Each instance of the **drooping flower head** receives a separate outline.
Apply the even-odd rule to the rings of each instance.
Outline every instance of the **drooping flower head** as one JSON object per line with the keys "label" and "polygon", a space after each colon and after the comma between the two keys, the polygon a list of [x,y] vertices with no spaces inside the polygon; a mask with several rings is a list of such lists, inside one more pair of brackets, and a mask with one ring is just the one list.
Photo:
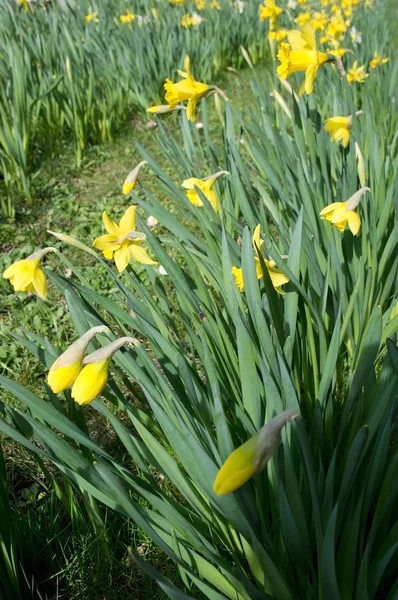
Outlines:
{"label": "drooping flower head", "polygon": [[283,12],[281,8],[276,5],[275,0],[264,0],[263,5],[259,5],[259,17],[261,21],[268,19],[270,20],[270,26],[272,29],[278,16]]}
{"label": "drooping flower head", "polygon": [[101,394],[107,383],[109,372],[109,364],[114,353],[127,343],[137,344],[139,340],[129,337],[123,337],[86,356],[82,362],[83,368],[75,380],[73,386],[71,394],[73,399],[80,405],[88,404]]}
{"label": "drooping flower head", "polygon": [[85,17],[85,21],[88,23],[92,22],[97,23],[99,23],[98,13],[95,11],[93,11],[91,7],[90,7],[86,16]]}
{"label": "drooping flower head", "polygon": [[[277,267],[275,261],[271,259],[269,261],[264,257],[263,259],[274,287],[277,292],[283,295],[282,285],[289,282],[289,278]],[[252,240],[255,253],[255,258],[254,256],[257,277],[259,280],[263,278],[264,274],[259,255],[262,249],[264,243],[260,236],[260,223],[255,229]],[[244,290],[243,269],[233,266],[231,271],[235,278],[235,281],[241,292],[245,291]]]}
{"label": "drooping flower head", "polygon": [[127,195],[132,191],[135,186],[138,176],[140,170],[143,166],[147,164],[147,161],[144,160],[139,163],[138,164],[127,176],[123,184],[123,186],[122,191],[123,195]]}
{"label": "drooping flower head", "polygon": [[385,64],[390,60],[388,57],[383,57],[379,55],[377,51],[374,53],[374,57],[369,63],[371,68],[375,69],[377,66]]}
{"label": "drooping flower head", "polygon": [[195,188],[199,189],[207,199],[216,213],[218,213],[220,207],[218,197],[215,191],[212,189],[214,184],[219,177],[224,174],[228,174],[228,171],[221,171],[202,179],[196,178],[190,178],[183,181],[181,185],[184,189],[188,190],[187,195],[188,200],[194,205],[198,207],[203,207],[203,201]]}
{"label": "drooping flower head", "polygon": [[350,83],[356,82],[359,83],[364,83],[366,79],[369,75],[365,70],[365,65],[358,66],[358,60],[355,60],[352,66],[347,73],[347,81]]}
{"label": "drooping flower head", "polygon": [[99,333],[103,333],[109,329],[105,326],[98,326],[90,329],[71,345],[65,352],[60,355],[50,368],[48,375],[48,384],[54,393],[58,393],[66,389],[71,386],[80,372],[83,358],[87,347],[91,340]]}
{"label": "drooping flower head", "polygon": [[359,235],[361,224],[360,216],[355,211],[355,209],[358,205],[363,194],[370,191],[369,187],[364,187],[359,190],[346,202],[334,202],[323,209],[320,213],[320,218],[326,220],[336,227],[341,232],[343,232],[348,224],[350,230],[354,236]]}
{"label": "drooping flower head", "polygon": [[121,218],[118,225],[108,217],[105,210],[102,216],[103,224],[108,233],[95,239],[92,245],[101,251],[106,259],[114,259],[118,271],[121,272],[126,268],[131,258],[140,263],[150,265],[157,264],[148,255],[141,245],[146,239],[145,233],[135,232],[136,224],[136,206],[130,206]]}
{"label": "drooping flower head", "polygon": [[11,265],[4,271],[3,276],[4,278],[9,280],[15,291],[36,292],[40,297],[45,298],[47,294],[47,289],[45,276],[39,265],[42,259],[46,254],[55,250],[55,248],[47,247],[32,254],[25,259],[17,261]]}
{"label": "drooping flower head", "polygon": [[244,484],[254,475],[261,471],[272,457],[277,446],[280,432],[285,424],[292,421],[300,415],[295,409],[289,409],[276,416],[260,429],[260,431],[231,453],[218,472],[214,482],[213,489],[216,495],[224,495],[233,492]]}
{"label": "drooping flower head", "polygon": [[317,50],[314,28],[310,23],[306,23],[300,31],[296,30],[292,30],[288,32],[288,43],[282,43],[279,51],[277,57],[281,63],[277,69],[277,73],[282,79],[286,79],[290,74],[297,72],[305,72],[305,79],[300,90],[300,96],[304,93],[311,94],[313,90],[314,81],[319,68],[324,64],[332,61],[333,58],[324,53]]}
{"label": "drooping flower head", "polygon": [[[353,119],[352,114],[346,117],[342,116],[330,117],[325,123],[324,128],[330,135],[332,141],[337,142],[341,141],[345,149],[349,143],[351,130]],[[363,111],[358,111],[356,114],[357,117],[361,115]]]}
{"label": "drooping flower head", "polygon": [[135,15],[128,9],[126,9],[125,14],[120,15],[120,20],[122,24],[127,24],[132,23],[135,19]]}
{"label": "drooping flower head", "polygon": [[184,65],[185,71],[178,71],[179,74],[183,79],[174,84],[170,79],[166,80],[164,87],[166,91],[165,98],[166,101],[171,108],[176,107],[179,102],[188,101],[187,110],[187,118],[192,121],[196,121],[196,108],[199,101],[208,91],[209,87],[207,84],[196,81],[193,76],[190,69],[190,61],[189,56],[186,56],[184,60]]}

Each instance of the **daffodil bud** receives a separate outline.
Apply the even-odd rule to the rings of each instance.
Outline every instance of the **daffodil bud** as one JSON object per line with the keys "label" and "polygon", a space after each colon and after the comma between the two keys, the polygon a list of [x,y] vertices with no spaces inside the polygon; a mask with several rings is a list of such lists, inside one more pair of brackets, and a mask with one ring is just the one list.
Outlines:
{"label": "daffodil bud", "polygon": [[239,447],[229,456],[219,471],[214,482],[213,489],[216,495],[224,495],[233,492],[244,484],[254,475],[263,469],[267,463],[272,457],[277,446],[280,432],[283,427],[287,422],[291,422],[300,415],[295,409],[288,409],[276,416],[260,429],[260,431]]}
{"label": "daffodil bud", "polygon": [[171,106],[167,104],[165,105],[157,105],[150,107],[145,111],[149,113],[157,115],[164,114],[175,111],[176,110],[186,110],[185,106],[181,105]]}
{"label": "daffodil bud", "polygon": [[103,333],[109,329],[105,326],[98,326],[90,329],[77,340],[62,354],[58,358],[52,365],[48,374],[48,384],[54,393],[58,393],[65,390],[73,384],[81,369],[82,360],[87,347],[91,340],[99,333]]}
{"label": "daffodil bud", "polygon": [[359,181],[361,185],[361,186],[365,187],[366,181],[366,174],[365,165],[362,153],[358,144],[355,141],[355,150],[357,161],[357,169]]}
{"label": "daffodil bud", "polygon": [[135,186],[138,176],[140,170],[143,166],[147,164],[147,161],[144,160],[139,163],[138,164],[127,176],[123,184],[122,192],[124,196],[125,195],[129,194]]}
{"label": "daffodil bud", "polygon": [[277,90],[272,90],[274,91],[270,92],[270,96],[274,98],[288,117],[291,121],[292,120],[292,116],[290,111],[285,101],[281,95]]}
{"label": "daffodil bud", "polygon": [[80,372],[73,385],[72,392],[72,396],[77,403],[81,405],[88,404],[101,394],[107,383],[109,372],[109,364],[113,354],[125,344],[129,343],[137,345],[139,342],[136,338],[128,337],[123,337],[88,355],[83,359],[82,364],[84,367]]}
{"label": "daffodil bud", "polygon": [[91,248],[87,246],[83,243],[69,235],[61,232],[54,232],[50,230],[46,231],[61,241],[65,243],[81,250],[95,257],[98,255]]}

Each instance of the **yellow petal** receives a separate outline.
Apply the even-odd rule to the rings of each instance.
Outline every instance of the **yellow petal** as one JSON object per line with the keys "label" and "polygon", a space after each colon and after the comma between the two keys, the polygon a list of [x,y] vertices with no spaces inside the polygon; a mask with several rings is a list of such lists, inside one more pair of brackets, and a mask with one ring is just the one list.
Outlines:
{"label": "yellow petal", "polygon": [[324,208],[320,213],[320,217],[323,218],[327,218],[326,215],[330,214],[328,213],[332,213],[337,209],[341,207],[341,206],[345,204],[346,203],[338,202],[334,202]]}
{"label": "yellow petal", "polygon": [[112,234],[106,234],[97,238],[93,242],[93,247],[94,247],[102,251],[113,252],[117,250],[120,246],[120,244],[116,244],[115,241],[119,236]]}
{"label": "yellow petal", "polygon": [[74,382],[72,390],[72,396],[77,403],[81,405],[87,404],[94,400],[98,396],[99,396],[106,385],[108,377],[109,359],[104,361],[88,364],[82,369]]}
{"label": "yellow petal", "polygon": [[36,292],[40,297],[45,298],[46,298],[47,293],[47,289],[45,276],[42,270],[38,267],[35,270],[32,282],[34,288]]}
{"label": "yellow petal", "polygon": [[357,236],[359,233],[361,225],[361,221],[359,216],[356,212],[352,211],[348,211],[347,214],[348,224],[350,229],[353,234],[353,235]]}
{"label": "yellow petal", "polygon": [[156,262],[151,259],[145,250],[141,246],[134,244],[133,244],[129,246],[129,251],[132,258],[138,262],[145,264],[152,265],[157,264]]}
{"label": "yellow petal", "polygon": [[119,249],[115,251],[114,256],[115,263],[119,273],[123,271],[124,271],[128,264],[130,259],[130,253],[128,248],[127,245],[122,245]]}
{"label": "yellow petal", "polygon": [[23,268],[24,264],[26,261],[26,259],[22,260],[20,260],[15,262],[8,267],[3,273],[3,277],[7,279],[10,279],[12,276],[13,278],[20,268]]}
{"label": "yellow petal", "polygon": [[243,273],[242,269],[234,266],[232,268],[232,274],[235,278],[235,280],[236,284],[241,292],[245,291],[244,290]]}
{"label": "yellow petal", "polygon": [[102,216],[103,224],[106,230],[109,234],[112,234],[119,238],[120,235],[119,228],[108,216],[106,212],[107,211],[104,211]]}
{"label": "yellow petal", "polygon": [[235,450],[227,459],[217,474],[213,487],[214,492],[218,495],[222,495],[230,493],[234,491],[245,483],[254,475],[255,471],[254,461],[258,444],[259,432],[245,443]]}
{"label": "yellow petal", "polygon": [[135,230],[136,224],[136,214],[137,206],[130,206],[121,218],[119,224],[120,234],[123,235],[130,232]]}
{"label": "yellow petal", "polygon": [[69,365],[59,367],[54,369],[55,363],[51,368],[48,374],[48,384],[54,393],[58,393],[66,389],[71,386],[77,377],[80,371],[81,367],[81,359]]}

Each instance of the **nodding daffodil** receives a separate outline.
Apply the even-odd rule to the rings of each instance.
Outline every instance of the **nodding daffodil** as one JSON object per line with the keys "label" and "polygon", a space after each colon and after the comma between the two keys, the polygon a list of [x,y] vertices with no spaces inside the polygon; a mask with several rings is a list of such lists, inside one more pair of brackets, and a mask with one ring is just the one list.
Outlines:
{"label": "nodding daffodil", "polygon": [[170,79],[167,79],[164,87],[166,91],[165,98],[166,101],[171,108],[175,108],[178,104],[178,103],[186,100],[188,101],[187,110],[187,120],[196,121],[196,108],[199,101],[208,91],[209,87],[207,84],[196,81],[193,76],[190,69],[190,61],[189,56],[186,56],[184,60],[184,65],[185,71],[177,71],[183,79],[177,83],[173,83]]}
{"label": "nodding daffodil", "polygon": [[92,10],[92,8],[89,8],[88,13],[85,17],[85,20],[87,23],[92,22],[99,23],[98,13],[97,12]]}
{"label": "nodding daffodil", "polygon": [[300,30],[292,30],[288,32],[288,43],[282,43],[279,50],[277,57],[281,63],[277,69],[277,73],[282,79],[286,79],[292,73],[303,71],[305,72],[305,79],[300,90],[300,96],[304,93],[311,94],[313,90],[314,81],[318,71],[319,67],[328,62],[332,62],[333,58],[324,53],[317,50],[314,28],[310,23],[306,23]]}
{"label": "nodding daffodil", "polygon": [[[279,269],[277,268],[274,260],[268,260],[264,258],[264,262],[266,266],[273,285],[276,291],[282,295],[285,294],[281,286],[289,282],[289,278]],[[264,276],[260,259],[258,255],[261,250],[264,243],[260,238],[260,223],[256,228],[253,234],[253,247],[256,255],[254,256],[257,277],[259,280]],[[235,278],[235,281],[241,292],[245,291],[244,290],[243,269],[233,266],[231,271]]]}
{"label": "nodding daffodil", "polygon": [[138,176],[140,170],[143,166],[147,164],[147,161],[144,160],[139,163],[138,164],[127,176],[123,184],[122,191],[123,195],[127,195],[132,191],[135,186]]}
{"label": "nodding daffodil", "polygon": [[58,393],[63,391],[72,385],[81,370],[82,361],[87,347],[90,342],[98,333],[103,333],[109,329],[105,326],[98,326],[90,329],[70,346],[65,352],[58,357],[51,367],[48,376],[48,384],[54,393]]}
{"label": "nodding daffodil", "polygon": [[46,280],[43,272],[39,266],[41,260],[46,254],[55,250],[55,248],[47,247],[32,254],[25,259],[17,261],[8,267],[3,273],[3,277],[10,280],[11,285],[13,285],[15,291],[36,292],[40,297],[45,298],[47,294]]}
{"label": "nodding daffodil", "polygon": [[192,204],[198,207],[203,207],[203,201],[195,188],[199,189],[207,199],[216,213],[218,213],[220,208],[217,194],[212,188],[216,180],[223,174],[228,174],[228,171],[221,171],[202,179],[196,178],[190,178],[183,181],[181,186],[187,190],[187,198]]}
{"label": "nodding daffodil", "polygon": [[[327,119],[325,123],[324,128],[330,135],[332,141],[337,142],[341,141],[345,149],[349,143],[351,130],[353,119],[352,115],[346,117],[342,116],[338,116]],[[355,116],[360,116],[362,113],[362,111],[358,111]]]}
{"label": "nodding daffodil", "polygon": [[134,338],[128,337],[123,337],[86,356],[82,362],[83,368],[75,380],[72,389],[72,398],[80,405],[88,404],[101,394],[107,383],[109,372],[109,364],[114,353],[127,343],[136,344],[139,342]]}
{"label": "nodding daffodil", "polygon": [[382,57],[376,52],[374,53],[374,57],[370,62],[370,67],[374,69],[378,66],[384,64],[386,64],[390,59],[387,57]]}
{"label": "nodding daffodil", "polygon": [[358,60],[355,60],[352,66],[347,73],[347,81],[350,83],[356,82],[359,83],[364,83],[369,74],[365,72],[365,65],[358,66]]}
{"label": "nodding daffodil", "polygon": [[118,225],[111,220],[105,211],[102,216],[104,227],[108,233],[95,239],[93,243],[94,247],[102,251],[106,259],[114,259],[118,271],[121,272],[126,268],[131,258],[140,263],[150,265],[157,264],[148,255],[144,249],[140,246],[146,238],[145,234],[135,231],[136,223],[136,206],[130,206],[126,211],[120,220]]}
{"label": "nodding daffodil", "polygon": [[361,227],[361,221],[359,216],[355,211],[355,209],[358,205],[363,194],[370,191],[369,187],[364,187],[359,190],[346,202],[334,202],[323,209],[320,213],[320,218],[328,221],[338,228],[340,232],[344,231],[347,224],[353,235],[358,235]]}
{"label": "nodding daffodil", "polygon": [[120,20],[122,24],[128,24],[133,22],[135,18],[135,15],[128,9],[126,9],[125,14],[120,15]]}
{"label": "nodding daffodil", "polygon": [[295,409],[288,409],[273,418],[256,434],[230,454],[218,472],[214,482],[213,489],[216,495],[224,495],[233,492],[244,484],[254,475],[261,471],[272,457],[277,446],[280,432],[285,424],[292,421],[300,415]]}
{"label": "nodding daffodil", "polygon": [[273,24],[279,15],[283,12],[281,8],[276,5],[275,0],[264,0],[263,5],[259,5],[259,15],[260,21],[267,20],[265,19],[270,19],[270,23]]}

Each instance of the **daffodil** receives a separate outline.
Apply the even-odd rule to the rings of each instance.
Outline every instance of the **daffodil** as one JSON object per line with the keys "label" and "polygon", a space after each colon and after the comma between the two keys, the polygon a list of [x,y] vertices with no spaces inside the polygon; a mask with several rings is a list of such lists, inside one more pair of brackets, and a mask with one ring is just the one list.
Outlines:
{"label": "daffodil", "polygon": [[[264,262],[267,269],[273,285],[276,291],[282,295],[283,295],[282,285],[289,282],[289,278],[279,269],[278,269],[274,260],[268,260],[264,258]],[[260,252],[264,243],[260,238],[260,223],[255,229],[252,240],[255,253],[255,264],[257,279],[262,279],[264,275],[259,255]],[[244,290],[243,269],[233,266],[231,271],[235,278],[235,281],[241,292],[245,291]]]}
{"label": "daffodil", "polygon": [[209,88],[207,84],[196,81],[193,76],[190,69],[190,60],[188,56],[186,56],[184,62],[185,71],[177,71],[183,79],[177,83],[173,83],[170,79],[167,79],[164,87],[166,91],[165,98],[166,101],[171,108],[175,108],[179,102],[188,101],[187,110],[187,116],[190,121],[195,121],[196,117],[196,107],[201,98],[208,92]]}
{"label": "daffodil", "polygon": [[213,490],[216,495],[223,495],[228,494],[236,490],[249,480],[253,476],[262,470],[273,455],[277,446],[281,429],[289,422],[291,422],[300,415],[295,409],[288,409],[273,418],[265,425],[260,430],[260,431],[231,453],[218,472],[213,485]]}
{"label": "daffodil", "polygon": [[281,28],[274,30],[270,30],[268,34],[268,39],[276,41],[278,43],[282,42],[287,36],[288,32],[288,30]]}
{"label": "daffodil", "polygon": [[131,257],[139,263],[151,265],[156,264],[148,255],[141,245],[146,238],[145,234],[135,231],[136,223],[136,206],[130,206],[126,211],[120,220],[118,225],[110,219],[105,210],[102,216],[104,227],[108,233],[95,239],[93,243],[94,247],[102,251],[106,259],[114,259],[119,272],[122,272],[127,266]]}
{"label": "daffodil", "polygon": [[28,12],[29,8],[28,1],[26,0],[17,0],[18,4],[22,6],[24,11],[24,12]]}
{"label": "daffodil", "polygon": [[82,364],[83,368],[78,375],[74,382],[71,393],[73,398],[78,404],[82,405],[90,403],[98,396],[99,396],[105,387],[108,379],[110,362],[114,353],[127,343],[137,344],[137,339],[129,337],[123,337],[88,355],[83,359]]}
{"label": "daffodil", "polygon": [[347,81],[350,83],[356,82],[359,83],[364,83],[369,74],[365,72],[365,65],[358,66],[358,60],[355,60],[352,66],[347,73]]}
{"label": "daffodil", "polygon": [[46,254],[55,250],[55,248],[47,247],[30,255],[26,258],[15,262],[6,269],[3,274],[4,278],[9,280],[15,291],[36,292],[40,297],[45,298],[47,294],[46,281],[45,276],[39,265],[42,259]]}
{"label": "daffodil", "polygon": [[387,57],[382,57],[376,52],[374,53],[374,57],[370,62],[370,67],[374,69],[378,66],[384,64],[386,64],[390,59]]}
{"label": "daffodil", "polygon": [[98,333],[103,333],[109,329],[105,326],[98,326],[90,329],[77,340],[62,354],[56,360],[51,367],[48,376],[48,384],[54,393],[58,393],[63,391],[72,385],[81,370],[82,361],[87,347],[90,342]]}
{"label": "daffodil", "polygon": [[98,14],[96,11],[92,11],[91,7],[90,9],[89,7],[88,13],[85,17],[85,20],[87,23],[92,22],[98,23],[99,21]]}
{"label": "daffodil", "polygon": [[212,188],[217,179],[224,174],[228,174],[228,171],[221,171],[202,179],[196,178],[190,178],[183,181],[181,185],[184,189],[188,190],[187,195],[188,200],[194,205],[198,207],[203,207],[203,201],[195,188],[199,189],[203,194],[211,205],[213,209],[216,213],[219,212],[219,202],[217,194]]}
{"label": "daffodil", "polygon": [[[338,116],[327,119],[324,128],[330,135],[332,141],[337,142],[341,141],[345,149],[348,146],[350,138],[351,129],[353,120],[352,115],[346,117],[342,116]],[[356,114],[357,117],[361,115],[363,111],[358,111]]]}
{"label": "daffodil", "polygon": [[122,24],[128,24],[133,22],[135,18],[135,15],[128,9],[126,9],[125,14],[120,15],[120,20]]}
{"label": "daffodil", "polygon": [[326,220],[336,227],[340,232],[344,231],[347,224],[353,235],[359,235],[361,224],[360,216],[355,211],[355,209],[358,205],[363,194],[370,191],[369,187],[364,187],[359,190],[346,202],[334,202],[323,209],[320,213],[320,218]]}
{"label": "daffodil", "polygon": [[127,176],[123,184],[122,191],[123,195],[127,195],[132,191],[135,186],[140,170],[143,166],[147,164],[147,161],[144,160],[139,163],[138,164]]}
{"label": "daffodil", "polygon": [[314,28],[310,23],[306,23],[300,31],[296,30],[292,30],[288,32],[288,43],[282,43],[277,56],[281,63],[277,69],[277,73],[282,79],[286,79],[290,74],[301,71],[305,71],[305,79],[300,90],[300,96],[304,93],[312,94],[314,81],[320,66],[332,60],[328,55],[317,50]]}
{"label": "daffodil", "polygon": [[281,8],[276,5],[275,0],[264,0],[264,4],[259,6],[259,17],[261,21],[268,19],[273,23],[279,15],[283,12]]}

